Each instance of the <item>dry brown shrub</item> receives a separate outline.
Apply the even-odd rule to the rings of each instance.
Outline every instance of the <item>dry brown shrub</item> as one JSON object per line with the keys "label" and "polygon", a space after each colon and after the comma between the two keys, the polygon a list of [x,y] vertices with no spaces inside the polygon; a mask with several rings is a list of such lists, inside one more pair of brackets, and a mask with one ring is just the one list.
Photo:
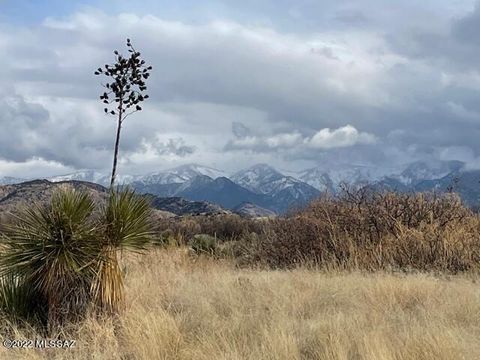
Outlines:
{"label": "dry brown shrub", "polygon": [[175,238],[178,244],[185,244],[197,234],[206,234],[214,237],[220,241],[236,241],[244,237],[253,232],[257,233],[261,232],[263,226],[261,222],[250,218],[243,218],[238,215],[232,214],[193,216],[172,218],[159,220],[156,225],[156,229],[158,233]]}
{"label": "dry brown shrub", "polygon": [[354,190],[345,188],[341,195],[334,197],[324,197],[311,203],[307,208],[297,213],[271,221],[254,248],[254,253],[247,251],[247,255],[252,261],[265,264],[271,267],[289,268],[308,263],[327,268],[358,269],[374,270],[383,269],[393,269],[434,270],[454,272],[476,269],[480,258],[480,218],[464,206],[455,194],[437,194],[433,193],[411,194],[382,193],[372,192],[367,189]]}

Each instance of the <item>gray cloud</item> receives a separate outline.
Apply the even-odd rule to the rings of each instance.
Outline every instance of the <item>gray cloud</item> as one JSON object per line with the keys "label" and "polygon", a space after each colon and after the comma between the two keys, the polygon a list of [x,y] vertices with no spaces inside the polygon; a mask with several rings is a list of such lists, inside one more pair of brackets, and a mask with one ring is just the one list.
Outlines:
{"label": "gray cloud", "polygon": [[480,30],[480,3],[477,3],[474,10],[470,13],[454,22],[452,28],[452,34],[457,38],[462,40],[472,46],[478,47],[480,45],[478,42],[478,34]]}
{"label": "gray cloud", "polygon": [[363,26],[369,24],[369,19],[367,15],[362,11],[358,9],[344,9],[337,11],[333,17],[334,20],[344,24],[348,26]]}
{"label": "gray cloud", "polygon": [[156,141],[153,144],[149,143],[143,143],[144,150],[147,151],[153,149],[157,155],[175,155],[180,157],[184,157],[194,153],[196,149],[194,146],[190,146],[186,145],[184,139],[180,138],[176,138],[174,139],[170,139],[166,142]]}
{"label": "gray cloud", "polygon": [[450,18],[449,21],[435,23],[430,21],[427,26],[414,26],[408,27],[404,30],[397,33],[390,33],[388,36],[389,42],[393,49],[399,53],[410,58],[427,62],[436,66],[436,71],[440,70],[444,72],[458,74],[463,72],[474,71],[478,71],[479,65],[476,59],[480,54],[480,45],[478,41],[477,35],[480,30],[480,2],[476,1],[474,9],[459,16]]}
{"label": "gray cloud", "polygon": [[304,136],[298,132],[286,133],[279,133],[272,135],[253,135],[251,130],[242,125],[245,131],[240,137],[236,132],[238,125],[232,129],[236,138],[228,142],[225,147],[225,150],[244,150],[256,152],[273,152],[278,153],[282,151],[288,151],[288,156],[292,156],[292,151],[298,154],[303,154],[312,150],[326,150],[340,148],[351,147],[358,144],[374,144],[377,140],[374,135],[358,131],[357,129],[350,125],[343,126],[336,129],[325,128],[320,130],[309,136]]}
{"label": "gray cloud", "polygon": [[[1,158],[15,162],[26,162],[35,157],[73,168],[105,168],[110,166],[115,122],[101,113],[101,104],[96,101],[99,85],[92,72],[96,67],[111,60],[111,50],[121,46],[124,38],[131,37],[154,68],[149,88],[151,97],[143,113],[127,119],[120,148],[125,172],[147,171],[153,167],[197,160],[220,167],[243,166],[231,158],[240,152],[262,154],[263,160],[284,165],[287,158],[295,168],[300,161],[313,163],[341,157],[382,166],[425,158],[441,158],[445,152],[475,160],[480,153],[480,121],[478,43],[475,36],[480,17],[480,7],[449,20],[447,2],[423,3],[405,1],[393,11],[380,1],[368,0],[362,8],[355,2],[324,2],[322,15],[316,24],[313,15],[320,13],[320,7],[309,1],[293,3],[286,1],[283,17],[273,10],[272,22],[244,22],[245,5],[263,15],[276,7],[273,2],[250,2],[237,7],[238,13],[228,15],[236,20],[210,20],[193,24],[186,21],[175,21],[149,15],[141,16],[132,11],[119,15],[109,15],[93,10],[76,13],[62,19],[51,17],[38,26],[21,28],[4,26],[0,30],[0,52],[9,55],[0,58],[0,86],[11,88],[0,94]],[[288,25],[291,18],[307,26],[295,29]],[[464,152],[451,151],[461,146]]]}
{"label": "gray cloud", "polygon": [[18,161],[24,161],[36,155],[38,150],[43,149],[42,144],[44,140],[41,135],[42,130],[47,124],[49,120],[49,115],[48,111],[38,104],[34,104],[27,102],[20,96],[8,96],[0,99],[0,107],[2,110],[0,113],[0,152],[5,160]]}
{"label": "gray cloud", "polygon": [[234,121],[232,124],[232,132],[236,138],[245,138],[252,135],[252,133],[251,129],[250,129],[242,123],[240,122]]}

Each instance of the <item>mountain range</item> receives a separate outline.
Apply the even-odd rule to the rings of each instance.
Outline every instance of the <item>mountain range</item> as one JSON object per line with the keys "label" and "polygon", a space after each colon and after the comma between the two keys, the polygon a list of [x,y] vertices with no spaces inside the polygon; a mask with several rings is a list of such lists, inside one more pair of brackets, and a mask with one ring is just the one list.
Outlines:
{"label": "mountain range", "polygon": [[162,172],[137,178],[128,184],[140,192],[153,194],[162,197],[176,196],[196,201],[206,201],[217,204],[227,209],[233,210],[245,203],[258,207],[257,212],[267,213],[272,211],[276,213],[282,213],[294,207],[302,206],[321,194],[319,190],[308,184],[292,177],[284,175],[268,165],[259,164],[228,177],[222,171],[199,165],[186,165]]}
{"label": "mountain range", "polygon": [[[411,191],[427,191],[432,190],[445,191],[453,189],[459,193],[468,205],[475,207],[480,199],[480,170],[468,170],[461,161],[438,161],[436,162],[415,162],[407,165],[401,169],[393,169],[389,171],[369,166],[346,164],[328,168],[316,167],[297,172],[280,171],[266,164],[258,164],[230,175],[223,171],[209,167],[196,164],[183,165],[175,168],[144,175],[125,175],[117,177],[118,183],[132,187],[141,193],[151,194],[161,198],[182,198],[190,201],[207,202],[232,210],[238,209],[244,206],[251,212],[269,214],[273,212],[280,214],[304,205],[324,192],[335,193],[343,182],[356,186],[370,185],[376,188],[402,192]],[[90,182],[106,186],[109,182],[109,176],[95,171],[87,170],[65,175],[52,177],[47,179],[52,182],[61,182],[74,180]],[[0,177],[0,184],[13,184],[25,181],[24,179]]]}

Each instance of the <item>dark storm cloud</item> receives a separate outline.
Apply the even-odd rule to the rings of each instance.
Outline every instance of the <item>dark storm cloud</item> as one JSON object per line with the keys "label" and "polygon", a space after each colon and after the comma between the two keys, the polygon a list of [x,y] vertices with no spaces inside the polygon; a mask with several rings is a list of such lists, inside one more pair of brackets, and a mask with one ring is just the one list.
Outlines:
{"label": "dark storm cloud", "polygon": [[16,161],[24,161],[34,155],[39,148],[38,144],[42,141],[39,134],[49,121],[49,113],[40,105],[28,103],[20,96],[5,97],[0,99],[0,129],[0,153],[6,159]]}
{"label": "dark storm cloud", "polygon": [[473,46],[479,47],[480,45],[478,37],[480,30],[480,3],[477,3],[474,10],[470,13],[454,22],[452,28],[452,33],[456,38],[465,42]]}
{"label": "dark storm cloud", "polygon": [[480,43],[478,40],[478,33],[480,30],[480,2],[476,2],[476,4],[472,10],[461,16],[454,17],[440,26],[433,26],[429,27],[421,26],[414,26],[408,27],[402,31],[388,34],[389,42],[393,49],[403,55],[416,59],[424,60],[441,67],[436,70],[465,71],[476,71],[480,68],[480,64],[477,60],[480,53]]}

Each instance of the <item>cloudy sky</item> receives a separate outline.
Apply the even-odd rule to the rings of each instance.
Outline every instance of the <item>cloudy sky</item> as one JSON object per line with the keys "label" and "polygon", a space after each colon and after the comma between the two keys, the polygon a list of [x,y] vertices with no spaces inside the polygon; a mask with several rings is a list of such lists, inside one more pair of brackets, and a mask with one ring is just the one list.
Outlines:
{"label": "cloudy sky", "polygon": [[0,174],[21,177],[47,176],[88,168],[102,171],[110,168],[115,127],[114,119],[104,115],[98,97],[102,89],[93,72],[98,66],[112,62],[114,49],[124,50],[124,40],[129,37],[154,69],[149,80],[149,101],[144,103],[144,111],[129,118],[124,126],[121,147],[120,173],[146,173],[186,163],[199,163],[231,171],[262,161],[284,169],[296,170],[317,165],[328,167],[340,163],[365,164],[387,169],[418,160],[464,160],[473,168],[480,165],[480,3],[468,0],[242,0],[197,0],[153,1],[96,0],[84,1],[44,0],[0,0]]}

